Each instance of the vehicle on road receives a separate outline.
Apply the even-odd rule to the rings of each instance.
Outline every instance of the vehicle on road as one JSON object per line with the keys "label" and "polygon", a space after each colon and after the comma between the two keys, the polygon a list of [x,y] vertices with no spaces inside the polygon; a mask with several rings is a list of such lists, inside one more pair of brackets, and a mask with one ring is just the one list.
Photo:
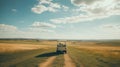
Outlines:
{"label": "vehicle on road", "polygon": [[57,47],[56,52],[59,53],[67,53],[66,42],[67,41],[58,41],[57,43]]}

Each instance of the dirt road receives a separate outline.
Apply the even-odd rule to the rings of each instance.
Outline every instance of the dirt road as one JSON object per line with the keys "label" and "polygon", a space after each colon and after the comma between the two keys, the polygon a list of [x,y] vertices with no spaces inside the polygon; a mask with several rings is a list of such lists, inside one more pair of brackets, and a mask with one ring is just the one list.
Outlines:
{"label": "dirt road", "polygon": [[[39,64],[38,67],[52,67],[52,63],[55,61],[56,57],[57,56],[51,56],[53,57],[49,57],[45,62]],[[64,54],[64,61],[65,59],[64,64],[65,64],[64,67],[76,67],[76,66],[73,62],[71,58],[70,58],[68,54]]]}
{"label": "dirt road", "polygon": [[38,65],[38,67],[52,67],[52,64],[53,62],[56,58],[56,56],[53,56],[49,58],[44,62]]}
{"label": "dirt road", "polygon": [[71,58],[70,58],[68,54],[64,54],[64,57],[65,61],[64,62],[65,66],[63,67],[76,67],[76,66],[73,62]]}

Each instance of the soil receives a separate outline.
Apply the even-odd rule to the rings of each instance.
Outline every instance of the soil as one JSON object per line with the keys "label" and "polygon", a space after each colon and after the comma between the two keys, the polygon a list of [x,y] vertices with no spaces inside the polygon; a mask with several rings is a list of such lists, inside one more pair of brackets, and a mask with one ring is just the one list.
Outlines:
{"label": "soil", "polygon": [[49,58],[44,62],[38,65],[38,67],[52,67],[52,64],[53,62],[56,58],[56,56],[53,56]]}
{"label": "soil", "polygon": [[68,54],[64,54],[64,60],[65,58],[64,65],[65,63],[64,67],[76,67],[72,60],[69,56]]}

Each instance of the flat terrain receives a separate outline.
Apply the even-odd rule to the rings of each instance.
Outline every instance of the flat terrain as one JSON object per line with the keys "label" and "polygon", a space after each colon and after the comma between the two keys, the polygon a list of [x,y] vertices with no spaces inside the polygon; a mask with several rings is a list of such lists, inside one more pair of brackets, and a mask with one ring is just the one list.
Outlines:
{"label": "flat terrain", "polygon": [[68,53],[66,54],[58,54],[54,51],[56,51],[56,46],[57,42],[54,40],[0,40],[0,67],[120,67],[120,40],[106,41],[68,41],[67,44],[67,49]]}

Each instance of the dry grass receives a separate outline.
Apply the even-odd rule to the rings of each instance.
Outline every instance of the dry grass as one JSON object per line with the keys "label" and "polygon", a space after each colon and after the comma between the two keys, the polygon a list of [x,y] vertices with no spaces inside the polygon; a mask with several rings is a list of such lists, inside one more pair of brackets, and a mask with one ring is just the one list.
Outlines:
{"label": "dry grass", "polygon": [[[27,41],[19,40],[12,40],[6,41],[5,39],[4,43],[2,40],[0,43],[0,49],[1,59],[2,57],[1,62],[8,65],[14,65],[18,66],[21,65],[21,67],[26,67],[26,64],[28,65],[27,67],[37,67],[34,65],[38,65],[38,64],[43,62],[45,59],[49,57],[46,53],[46,52],[51,53],[51,52],[55,52],[56,48],[57,41],[52,41],[42,40],[36,41],[38,40],[25,40]],[[117,43],[112,43],[112,45],[108,45],[111,43],[105,43],[89,42],[83,42],[79,41],[73,42],[69,41],[68,43],[67,41],[67,49],[70,56],[75,63],[77,67],[80,67],[81,65],[81,64],[86,67],[116,67],[110,65],[119,65],[120,57],[120,46],[118,45],[116,46],[115,44]],[[64,63],[63,65],[64,60],[63,55],[58,56],[53,64],[54,67],[63,67]],[[44,54],[45,52],[45,56],[48,56],[48,57],[35,57],[42,54]],[[18,52],[20,51],[24,51],[26,52]],[[32,50],[30,51],[26,51],[27,50]],[[14,53],[15,51],[17,53]],[[23,59],[20,58],[23,57]],[[11,53],[12,51],[13,53]],[[2,65],[1,67],[3,67]],[[37,49],[39,50],[36,50]],[[9,54],[10,53],[12,54]]]}
{"label": "dry grass", "polygon": [[56,47],[55,46],[45,45],[38,45],[24,44],[12,44],[4,43],[0,43],[0,53],[12,52],[16,52],[20,51],[29,50],[42,49],[47,49],[52,47]]}
{"label": "dry grass", "polygon": [[[79,49],[88,51],[92,53],[103,55],[105,57],[119,58],[120,60],[119,55],[120,57],[120,46],[115,44],[117,43],[115,42],[116,43],[112,43],[115,41],[112,42],[110,41],[108,42],[71,42],[71,45],[74,45],[71,47],[79,48]],[[117,41],[118,44],[119,42],[120,44],[120,42]]]}
{"label": "dry grass", "polygon": [[119,58],[120,54],[120,47],[116,46],[77,46],[75,47],[83,50],[86,50],[90,52],[100,54],[104,56],[105,57]]}

